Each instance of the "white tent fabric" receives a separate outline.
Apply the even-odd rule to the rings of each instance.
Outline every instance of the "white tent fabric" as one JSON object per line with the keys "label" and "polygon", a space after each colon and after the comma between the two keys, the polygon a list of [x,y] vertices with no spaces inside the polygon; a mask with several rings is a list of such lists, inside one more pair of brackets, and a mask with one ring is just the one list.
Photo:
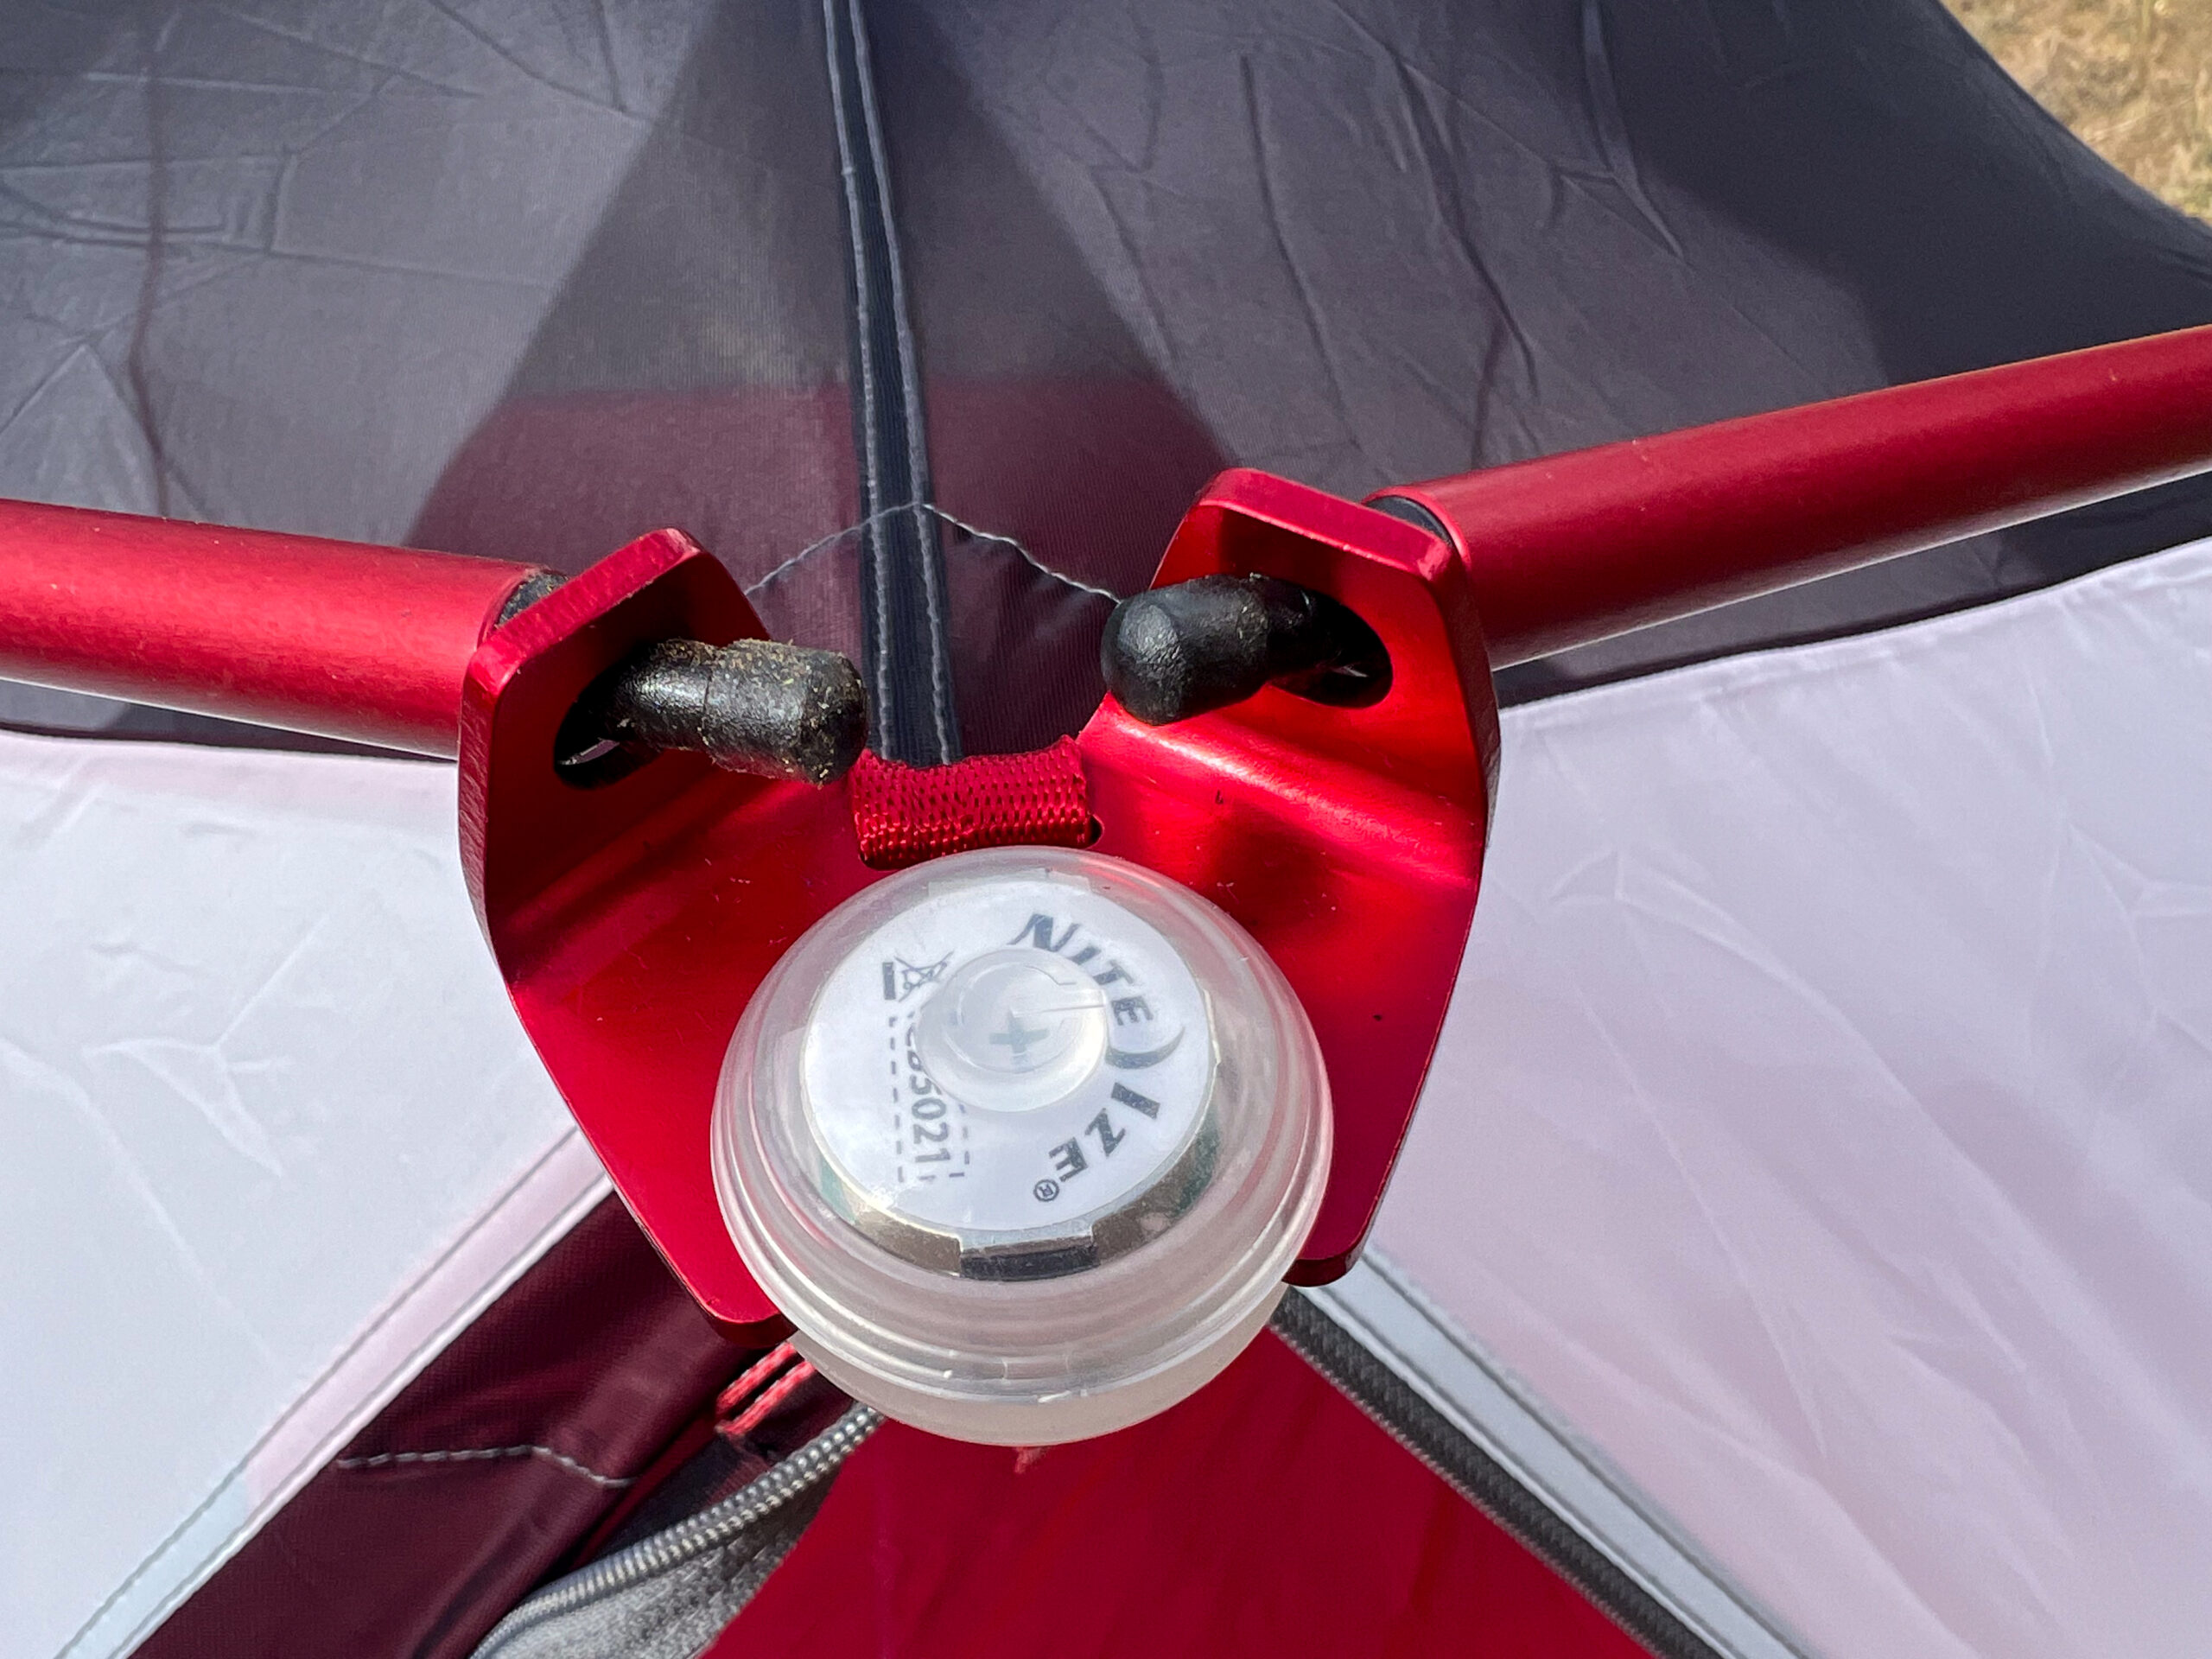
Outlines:
{"label": "white tent fabric", "polygon": [[2198,543],[2015,601],[1885,633],[1714,663],[1511,711],[1486,886],[1448,1026],[1376,1236],[1381,1258],[1604,1454],[1814,1649],[1832,1656],[2197,1656],[2212,1623],[2212,543]]}
{"label": "white tent fabric", "polygon": [[457,864],[454,770],[402,761],[0,735],[0,1656],[92,1659],[128,1650],[516,1274],[606,1191],[606,1179],[531,1052],[476,930]]}
{"label": "white tent fabric", "polygon": [[[2212,1622],[2212,1384],[2200,1360],[2212,1297],[2212,544],[2196,544],[2013,601],[1874,636],[1716,663],[1511,711],[1498,822],[1474,939],[1433,1078],[1378,1230],[1379,1259],[1631,1490],[1812,1649],[1832,1656],[2182,1654]],[[0,1655],[118,1654],[603,1188],[502,1001],[457,879],[450,771],[407,763],[0,736],[0,1225],[15,1247],[1,1275]]]}

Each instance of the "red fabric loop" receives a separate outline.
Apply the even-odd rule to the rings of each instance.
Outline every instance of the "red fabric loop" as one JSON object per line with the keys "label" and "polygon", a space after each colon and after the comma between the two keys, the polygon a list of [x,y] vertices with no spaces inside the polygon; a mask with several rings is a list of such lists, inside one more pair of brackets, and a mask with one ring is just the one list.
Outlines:
{"label": "red fabric loop", "polygon": [[716,1432],[733,1442],[739,1442],[817,1373],[812,1363],[798,1355],[791,1343],[787,1340],[759,1361],[724,1389],[716,1402]]}
{"label": "red fabric loop", "polygon": [[873,868],[899,868],[949,853],[1005,845],[1083,846],[1093,838],[1087,785],[1076,741],[1065,737],[1049,748],[1012,755],[978,755],[944,766],[917,768],[887,760],[866,751],[848,777],[855,823],[863,859]]}

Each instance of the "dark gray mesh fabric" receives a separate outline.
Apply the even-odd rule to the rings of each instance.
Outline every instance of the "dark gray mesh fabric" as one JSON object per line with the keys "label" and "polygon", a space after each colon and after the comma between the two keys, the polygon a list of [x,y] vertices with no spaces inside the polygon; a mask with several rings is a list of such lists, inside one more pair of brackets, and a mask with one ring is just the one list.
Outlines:
{"label": "dark gray mesh fabric", "polygon": [[[664,523],[684,527],[750,582],[855,520],[854,447],[846,389],[847,309],[837,147],[828,114],[820,10],[798,6],[661,8],[701,13],[696,43],[675,84],[553,288],[493,406],[449,459],[411,530],[419,544],[550,563],[572,571]],[[834,633],[836,608],[823,614],[784,584],[779,620],[801,634]]]}
{"label": "dark gray mesh fabric", "polygon": [[[119,4],[79,10],[4,0],[0,15],[0,494],[385,542],[403,541],[456,454],[499,406],[510,377],[661,118],[706,30],[707,7],[602,9],[591,0],[528,6],[410,3]],[[79,720],[118,731],[237,737],[242,731],[163,714],[79,706]],[[1,690],[0,715],[67,726],[52,703],[26,710]]]}
{"label": "dark gray mesh fabric", "polygon": [[[881,118],[950,578],[956,676],[969,748],[1034,745],[1080,722],[1098,690],[1090,658],[1108,591],[1142,585],[1182,505],[1218,466],[1249,462],[1350,494],[1439,474],[2212,319],[2212,236],[2131,188],[2044,116],[1929,0],[1815,7],[1784,0],[1539,0],[1481,7],[1412,0],[1133,0],[1110,6],[910,0],[868,8]],[[515,6],[421,0],[117,5],[89,16],[7,0],[0,55],[0,493],[580,564],[661,522],[691,529],[749,582],[778,632],[855,649],[855,469],[844,209],[817,9],[664,0]],[[2189,486],[1923,556],[1513,671],[1516,696],[1716,651],[1861,627],[2031,587],[2212,528],[2212,495]],[[0,718],[205,733],[191,721],[48,701],[0,701]]]}
{"label": "dark gray mesh fabric", "polygon": [[[1011,3],[886,7],[875,25],[893,99],[891,146],[912,204],[954,204],[906,221],[933,385],[1007,375],[1003,342],[1058,323],[1041,360],[1107,364],[1189,420],[1116,423],[1151,453],[1132,474],[1197,480],[1217,458],[1265,467],[1342,493],[2212,320],[2212,237],[2109,170],[2025,97],[1932,0],[1815,7],[1773,0],[1445,5],[1397,0],[1179,0],[1174,3],[1051,9]],[[1941,551],[1516,671],[1519,693],[1712,652],[1863,626],[2040,584],[2205,530],[2208,493],[2193,486]],[[964,491],[1053,557],[1074,558],[1073,538],[1040,512],[1007,505],[1057,462],[1035,448],[1001,458],[988,480],[944,479],[944,505],[962,512]],[[1126,484],[1099,467],[1090,493],[1035,489],[1065,512],[1072,498],[1107,518]],[[1157,539],[1084,568],[1117,586],[1134,580]]]}

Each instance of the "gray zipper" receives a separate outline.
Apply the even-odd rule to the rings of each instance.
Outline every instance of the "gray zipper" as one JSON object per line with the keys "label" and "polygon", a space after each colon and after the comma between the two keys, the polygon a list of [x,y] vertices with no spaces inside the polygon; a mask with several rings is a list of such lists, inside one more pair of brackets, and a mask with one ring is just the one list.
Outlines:
{"label": "gray zipper", "polygon": [[809,1492],[830,1475],[884,1420],[871,1408],[855,1404],[823,1433],[736,1493],[677,1524],[594,1563],[545,1587],[515,1607],[477,1648],[474,1659],[492,1659],[524,1632],[632,1588],[729,1544],[775,1511]]}
{"label": "gray zipper", "polygon": [[1563,1577],[1620,1628],[1660,1659],[1724,1659],[1721,1654],[1484,1449],[1458,1432],[1449,1421],[1356,1337],[1338,1325],[1315,1301],[1294,1289],[1284,1298],[1270,1324],[1274,1332],[1410,1452],[1525,1548]]}

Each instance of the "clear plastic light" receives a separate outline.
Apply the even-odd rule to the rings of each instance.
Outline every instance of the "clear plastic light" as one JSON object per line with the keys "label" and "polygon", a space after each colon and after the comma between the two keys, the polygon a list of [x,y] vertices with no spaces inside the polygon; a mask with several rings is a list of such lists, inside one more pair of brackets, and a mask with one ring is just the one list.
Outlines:
{"label": "clear plastic light", "polygon": [[787,952],[752,1001],[733,1040],[718,1090],[713,1135],[714,1173],[723,1214],[747,1264],[797,1328],[798,1347],[847,1391],[899,1419],[959,1439],[1035,1446],[1102,1433],[1161,1410],[1217,1373],[1266,1321],[1318,1210],[1329,1165],[1331,1123],[1325,1074],[1309,1024],[1282,976],[1236,923],[1187,890],[1140,868],[1091,853],[1020,848],[938,859],[869,887],[818,923]]}

